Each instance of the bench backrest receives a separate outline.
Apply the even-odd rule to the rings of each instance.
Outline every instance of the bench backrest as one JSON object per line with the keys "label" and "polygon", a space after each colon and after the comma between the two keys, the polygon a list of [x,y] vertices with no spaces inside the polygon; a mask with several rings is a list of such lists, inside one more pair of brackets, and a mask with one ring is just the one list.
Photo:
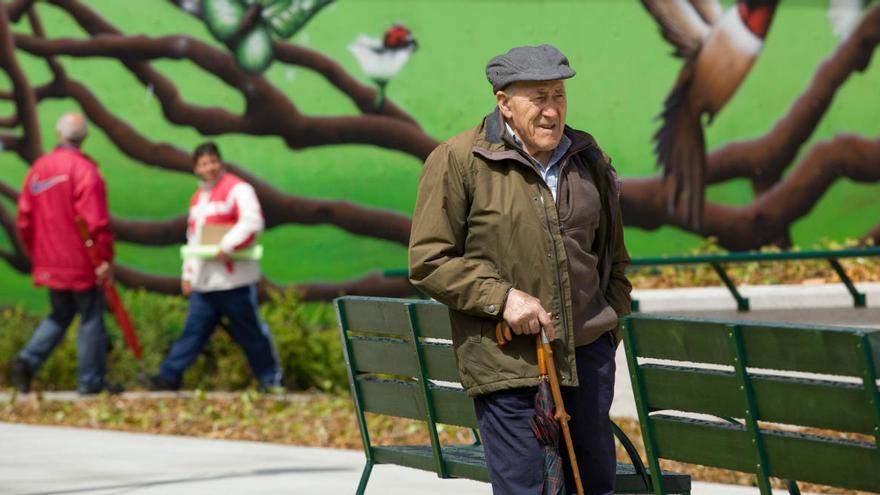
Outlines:
{"label": "bench backrest", "polygon": [[[635,315],[625,321],[625,340],[628,362],[648,456],[655,470],[657,457],[756,473],[762,493],[769,493],[768,476],[880,492],[880,394],[877,383],[880,361],[880,330],[811,327],[747,322],[732,322]],[[848,439],[835,432],[845,432]]]}
{"label": "bench backrest", "polygon": [[451,330],[448,309],[439,303],[419,300],[346,296],[335,300],[342,336],[344,352],[365,447],[369,451],[371,446],[363,412],[426,421],[432,445],[439,452],[436,423],[445,424],[477,429],[477,423],[472,399],[465,394],[460,385],[456,362],[451,340]]}

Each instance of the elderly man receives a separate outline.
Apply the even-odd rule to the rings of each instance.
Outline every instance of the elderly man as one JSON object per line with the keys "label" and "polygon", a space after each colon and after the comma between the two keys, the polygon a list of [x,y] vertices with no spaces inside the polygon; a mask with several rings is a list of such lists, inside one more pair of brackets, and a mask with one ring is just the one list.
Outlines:
{"label": "elderly man", "polygon": [[[82,394],[94,394],[103,390],[106,361],[107,337],[103,317],[105,302],[97,284],[112,276],[110,265],[113,258],[113,234],[110,226],[105,185],[96,164],[79,150],[88,133],[85,119],[80,113],[67,113],[58,120],[56,127],[58,144],[54,150],[38,159],[27,174],[19,199],[17,223],[20,237],[31,259],[34,285],[48,287],[51,312],[38,326],[32,338],[12,362],[12,383],[19,391],[28,392],[34,375],[62,339],[76,313],[81,317],[78,338],[78,391]],[[104,263],[94,269],[76,225],[77,216],[84,220]]]}
{"label": "elderly man", "polygon": [[[529,425],[535,409],[535,393],[539,378],[532,335],[544,328],[550,336],[560,377],[581,476],[588,494],[612,494],[616,466],[612,431],[608,415],[613,393],[618,319],[629,312],[631,286],[623,272],[630,261],[624,245],[617,178],[608,158],[591,135],[566,126],[567,97],[564,80],[575,76],[566,57],[552,45],[518,47],[489,61],[485,71],[496,97],[497,108],[475,127],[444,142],[428,157],[420,180],[409,250],[411,281],[416,287],[450,307],[455,347],[462,384],[474,400],[491,480],[495,494],[542,494],[544,472],[542,450]],[[497,322],[504,321],[518,336],[502,347],[496,342],[494,330]],[[576,493],[571,473],[566,462],[566,486],[569,493]]]}

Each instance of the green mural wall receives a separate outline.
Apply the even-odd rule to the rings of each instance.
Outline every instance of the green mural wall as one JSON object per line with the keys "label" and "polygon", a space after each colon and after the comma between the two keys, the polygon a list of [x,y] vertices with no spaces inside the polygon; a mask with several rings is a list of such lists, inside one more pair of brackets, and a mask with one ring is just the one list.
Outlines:
{"label": "green mural wall", "polygon": [[[355,119],[374,113],[361,94],[373,97],[372,86],[348,47],[361,34],[378,37],[393,23],[403,23],[418,41],[418,48],[388,85],[384,119],[356,123],[380,127],[409,116],[405,133],[332,133],[313,142],[307,125],[294,137],[271,129],[284,124],[284,115],[268,114],[258,130],[225,131],[208,137],[219,143],[226,159],[288,195],[309,199],[340,200],[409,217],[414,202],[424,145],[409,139],[417,131],[426,141],[444,139],[475,124],[493,108],[494,98],[483,73],[486,60],[516,45],[552,43],[568,55],[578,75],[568,82],[568,124],[591,132],[612,157],[624,182],[659,176],[651,139],[659,124],[656,117],[683,64],[660,34],[657,23],[640,2],[624,0],[557,1],[469,1],[339,0],[323,9],[286,43],[316,51],[323,60],[335,61],[341,74],[360,81],[354,98],[336,73],[318,65],[276,59],[260,77],[271,86],[303,115],[325,123],[346,115]],[[210,133],[168,115],[157,87],[139,79],[123,62],[144,61],[170,81],[186,104],[244,114],[247,94],[188,59],[138,58],[128,51],[90,55],[19,39],[13,55],[35,89],[55,79],[45,60],[50,52],[70,77],[86,86],[103,106],[151,143],[172,145],[185,154]],[[737,92],[705,131],[707,151],[735,142],[749,142],[766,135],[811,85],[823,60],[833,56],[841,43],[829,27],[824,0],[782,1],[775,15],[762,52]],[[264,234],[264,271],[273,281],[286,284],[346,281],[374,270],[406,266],[406,250],[401,242],[353,233],[331,223],[319,223],[283,222]],[[112,213],[118,218],[163,221],[183,214],[196,182],[191,174],[133,157],[114,140],[111,128],[94,124],[84,148],[100,165],[107,182]],[[90,37],[70,12],[83,6],[120,30],[119,38],[181,36],[199,39],[227,58],[229,50],[213,38],[203,22],[171,1],[92,0],[80,2],[58,0],[32,3],[48,39],[89,41]],[[845,177],[822,185],[816,201],[782,206],[806,211],[779,233],[796,245],[810,245],[824,239],[860,238],[880,223],[880,186],[869,172],[858,182]],[[833,101],[799,145],[778,181],[784,181],[814,149],[845,133],[863,137],[866,146],[880,147],[880,63],[871,58],[863,71],[855,71],[833,94]],[[666,217],[652,230],[630,226],[626,239],[633,256],[683,253],[701,242],[703,235]],[[144,272],[174,278],[180,266],[177,244],[154,245],[121,241],[117,246],[119,262]],[[28,277],[0,261],[0,305],[21,303],[31,308],[42,308],[44,293],[31,288]],[[743,208],[759,199],[749,178],[739,177],[707,186],[706,202]],[[36,108],[43,149],[53,146],[53,122],[65,111],[81,109],[82,101],[64,95],[40,100]],[[0,156],[0,181],[17,188],[27,171],[27,161],[8,148]],[[0,71],[0,118],[17,114],[8,92],[14,87],[8,72]],[[2,25],[4,37],[33,36],[32,23],[25,16]],[[880,16],[875,6],[864,19],[866,36],[875,46]],[[28,2],[2,0],[7,11]],[[9,216],[15,209],[8,197],[1,200]],[[20,135],[21,125],[0,132]],[[625,218],[628,225],[638,225],[642,218]],[[14,249],[6,236],[0,249]]]}

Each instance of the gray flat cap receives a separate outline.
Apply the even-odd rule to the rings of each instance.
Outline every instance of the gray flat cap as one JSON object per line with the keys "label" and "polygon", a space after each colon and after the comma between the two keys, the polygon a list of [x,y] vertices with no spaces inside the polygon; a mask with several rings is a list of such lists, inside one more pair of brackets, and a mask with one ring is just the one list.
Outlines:
{"label": "gray flat cap", "polygon": [[486,75],[493,88],[493,92],[497,92],[511,83],[521,81],[545,81],[572,78],[576,73],[570,66],[567,57],[552,45],[545,44],[538,46],[525,46],[513,48],[505,54],[496,56],[489,61],[486,67]]}

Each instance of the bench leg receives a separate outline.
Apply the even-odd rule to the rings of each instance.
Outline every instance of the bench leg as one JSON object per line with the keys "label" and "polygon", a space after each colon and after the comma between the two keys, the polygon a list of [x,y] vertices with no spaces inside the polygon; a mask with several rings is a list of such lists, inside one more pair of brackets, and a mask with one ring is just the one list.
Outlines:
{"label": "bench leg", "polygon": [[359,495],[363,495],[365,491],[367,483],[369,479],[373,465],[373,461],[367,461],[362,474],[358,487],[356,494]]}
{"label": "bench leg", "polygon": [[801,495],[801,493],[798,486],[796,481],[794,480],[785,480],[787,485],[788,490],[790,494],[791,495]]}

